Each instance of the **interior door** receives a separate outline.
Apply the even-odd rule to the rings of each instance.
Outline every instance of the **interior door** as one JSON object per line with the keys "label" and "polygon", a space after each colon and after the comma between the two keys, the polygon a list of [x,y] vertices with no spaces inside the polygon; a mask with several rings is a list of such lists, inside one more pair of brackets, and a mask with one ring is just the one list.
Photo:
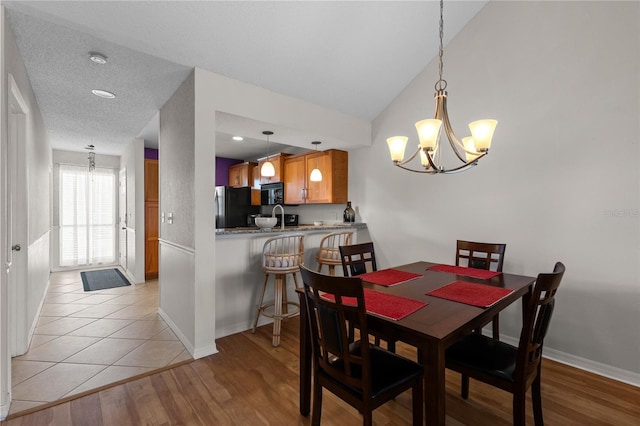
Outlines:
{"label": "interior door", "polygon": [[28,299],[27,264],[28,237],[27,228],[27,183],[25,153],[26,121],[29,110],[14,79],[10,76],[9,81],[10,92],[8,98],[8,129],[7,162],[5,172],[6,239],[5,260],[8,287],[9,339],[10,352],[12,357],[25,353],[28,348],[28,320],[27,303]]}
{"label": "interior door", "polygon": [[119,263],[126,272],[127,270],[127,204],[126,168],[122,168],[119,173],[119,229]]}

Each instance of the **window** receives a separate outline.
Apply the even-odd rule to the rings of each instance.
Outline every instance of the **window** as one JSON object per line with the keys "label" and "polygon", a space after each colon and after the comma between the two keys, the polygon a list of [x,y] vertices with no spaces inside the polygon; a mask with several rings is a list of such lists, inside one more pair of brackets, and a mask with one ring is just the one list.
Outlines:
{"label": "window", "polygon": [[60,267],[80,266],[116,263],[116,175],[114,170],[96,167],[90,174],[87,166],[60,165],[59,193],[60,241]]}

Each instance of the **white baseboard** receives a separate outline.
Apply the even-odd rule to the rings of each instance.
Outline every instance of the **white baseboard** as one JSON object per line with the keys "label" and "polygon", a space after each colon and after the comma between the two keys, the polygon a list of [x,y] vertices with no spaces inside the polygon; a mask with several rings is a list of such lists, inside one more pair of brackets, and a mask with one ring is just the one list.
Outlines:
{"label": "white baseboard", "polygon": [[10,401],[6,403],[1,405],[0,406],[0,421],[4,421],[7,417],[9,412],[10,405]]}
{"label": "white baseboard", "polygon": [[158,309],[158,313],[163,319],[182,343],[190,354],[194,359],[198,359],[203,357],[217,353],[217,346],[213,343],[214,344],[203,347],[194,347],[184,335],[177,326],[166,313],[163,309],[159,307]]}
{"label": "white baseboard", "polygon": [[[543,357],[567,365],[605,377],[624,383],[629,384],[633,386],[640,387],[640,373],[637,373],[611,366],[554,349],[545,346],[543,350]],[[501,336],[500,340],[515,346],[519,343],[518,339],[506,336]]]}

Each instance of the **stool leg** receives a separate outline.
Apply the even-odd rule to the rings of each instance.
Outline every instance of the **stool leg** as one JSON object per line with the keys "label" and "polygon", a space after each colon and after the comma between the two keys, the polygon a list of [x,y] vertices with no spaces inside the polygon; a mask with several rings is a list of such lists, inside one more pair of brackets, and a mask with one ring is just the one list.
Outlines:
{"label": "stool leg", "polygon": [[286,281],[287,279],[287,275],[283,273],[282,278],[282,283],[283,281],[282,288],[282,300],[283,300],[282,304],[283,308],[283,312],[285,315],[289,313],[288,306],[288,297]]}
{"label": "stool leg", "polygon": [[284,276],[281,274],[277,274],[275,282],[275,290],[274,311],[273,340],[272,345],[275,347],[279,346],[280,340],[280,334],[282,318],[282,305],[283,279]]}
{"label": "stool leg", "polygon": [[270,274],[266,273],[264,282],[263,286],[259,300],[255,318],[252,330],[252,333],[256,333],[255,332],[262,307],[264,297],[267,286],[268,279],[269,275]]}
{"label": "stool leg", "polygon": [[297,279],[297,275],[296,272],[293,272],[292,274],[294,282],[296,289],[301,289],[300,285],[299,284]]}
{"label": "stool leg", "polygon": [[320,273],[322,269],[323,263],[319,262],[318,264],[318,268],[317,272]]}
{"label": "stool leg", "polygon": [[329,267],[329,275],[334,276],[335,274],[335,265],[328,265]]}

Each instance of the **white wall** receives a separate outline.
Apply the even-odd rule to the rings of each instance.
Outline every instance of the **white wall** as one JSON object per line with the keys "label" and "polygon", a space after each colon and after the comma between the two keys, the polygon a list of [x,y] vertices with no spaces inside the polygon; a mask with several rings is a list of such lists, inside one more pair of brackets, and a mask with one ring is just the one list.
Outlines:
{"label": "white wall", "polygon": [[[469,134],[465,124],[479,118],[496,118],[499,122],[490,154],[475,169],[458,175],[430,176],[405,172],[392,166],[384,139],[401,133],[410,137],[409,147],[417,144],[413,122],[433,116],[433,85],[438,77],[436,59],[374,120],[372,148],[350,152],[350,193],[377,246],[381,267],[421,260],[453,263],[456,239],[507,243],[504,271],[529,275],[552,270],[555,261],[563,261],[567,268],[545,346],[546,355],[640,385],[640,284],[638,264],[640,257],[640,227],[638,121],[640,114],[640,11],[638,2],[490,2],[445,49],[444,77],[448,82],[450,118],[459,138]],[[519,306],[501,315],[501,332],[517,339],[520,327]]]}
{"label": "white wall", "polygon": [[[26,329],[32,332],[48,285],[49,259],[48,252],[51,215],[51,150],[40,111],[21,57],[4,13],[4,8],[0,6],[0,20],[2,27],[0,34],[0,93],[2,93],[0,104],[0,157],[0,191],[4,190],[4,173],[6,169],[7,147],[7,103],[8,75],[12,74],[29,111],[25,123],[24,146],[19,148],[24,150],[25,164],[19,170],[26,182],[22,182],[26,199],[26,241],[20,242],[24,249],[19,253],[26,258],[26,282],[17,282],[18,287],[26,296]],[[10,371],[11,364],[9,342],[8,303],[9,299],[7,278],[4,266],[0,275],[0,420],[5,417],[9,408],[11,388]],[[5,193],[0,192],[1,215],[0,222],[0,258],[6,259],[7,240],[6,223],[4,204]],[[21,321],[25,312],[18,312]]]}
{"label": "white wall", "polygon": [[128,243],[127,254],[127,274],[133,279],[134,283],[143,283],[145,280],[145,220],[144,197],[144,139],[134,139],[120,158],[119,170],[126,169],[127,189],[127,239]]}
{"label": "white wall", "polygon": [[[353,117],[196,68],[194,72],[160,110],[160,211],[174,214],[174,224],[160,223],[160,312],[196,358],[215,352],[216,323],[215,266],[215,237],[214,204],[216,111],[297,130],[304,130],[342,141],[345,146],[364,146],[370,143],[370,123]],[[181,275],[167,267],[181,268],[175,258],[182,258],[193,255],[193,270],[188,270],[190,262],[185,262]],[[168,276],[182,277],[176,282]]]}

